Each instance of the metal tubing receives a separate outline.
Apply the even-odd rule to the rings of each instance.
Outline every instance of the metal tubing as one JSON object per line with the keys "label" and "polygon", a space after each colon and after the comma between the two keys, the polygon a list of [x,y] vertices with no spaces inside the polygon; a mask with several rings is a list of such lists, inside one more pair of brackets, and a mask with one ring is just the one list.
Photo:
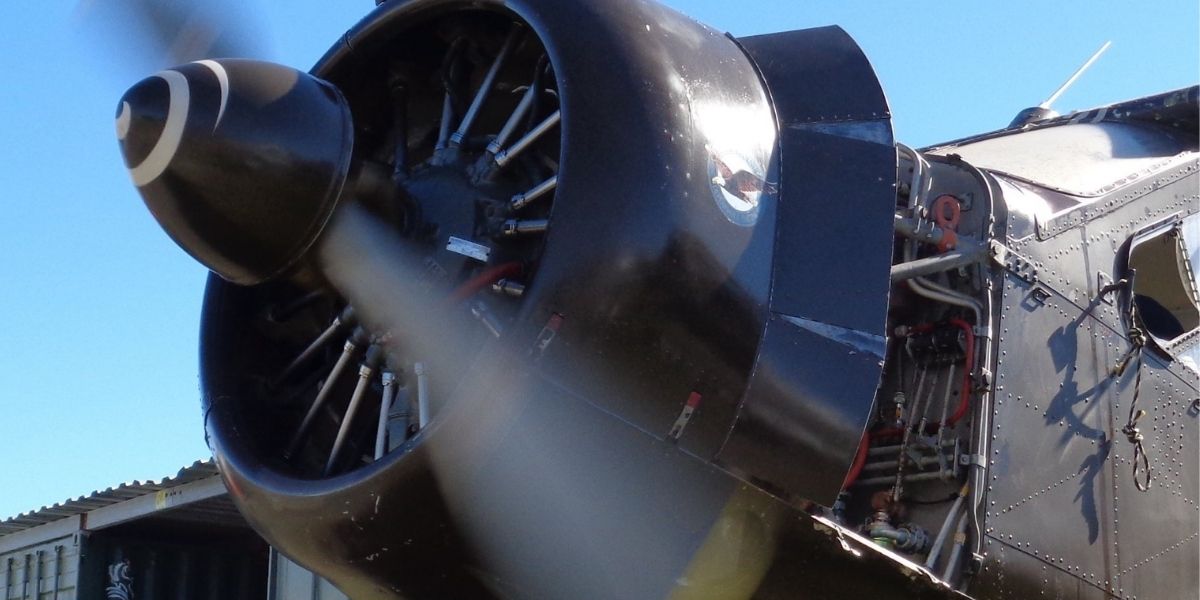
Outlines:
{"label": "metal tubing", "polygon": [[418,425],[419,429],[423,429],[427,426],[430,419],[429,409],[428,386],[428,374],[424,363],[420,362],[415,362],[413,368],[416,379],[418,403]]}
{"label": "metal tubing", "polygon": [[548,219],[529,219],[523,220],[509,219],[504,222],[502,228],[502,235],[509,237],[544,233],[548,228]]}
{"label": "metal tubing", "polygon": [[343,352],[335,364],[294,435],[289,443],[284,455],[286,459],[292,457],[307,433],[320,409],[324,406],[335,385],[337,379],[345,368],[351,361],[357,350],[357,344],[352,340],[348,340],[344,346]]}
{"label": "metal tubing", "polygon": [[934,378],[928,393],[928,398],[924,403],[921,413],[921,417],[917,429],[919,435],[924,436],[925,434],[928,420],[927,417],[929,410],[932,405],[932,399],[939,380],[938,376],[935,374]]}
{"label": "metal tubing", "polygon": [[502,168],[515,157],[535,142],[539,137],[558,124],[561,118],[561,111],[557,110],[519,139],[510,147],[497,153],[494,159],[495,164],[497,168]]}
{"label": "metal tubing", "polygon": [[557,182],[557,174],[544,181],[527,191],[523,193],[515,195],[511,198],[509,206],[510,210],[517,211],[522,209],[548,192],[556,188]]}
{"label": "metal tubing", "polygon": [[[899,467],[899,461],[892,460],[892,461],[869,462],[864,465],[863,470],[872,470],[876,471],[894,469]],[[914,464],[919,468],[929,465],[938,464],[939,460],[938,456],[923,456],[914,461],[910,457],[908,464]]]}
{"label": "metal tubing", "polygon": [[512,113],[492,142],[488,144],[486,151],[493,155],[499,152],[512,134],[529,109],[537,92],[535,85],[530,85],[522,97]]}
{"label": "metal tubing", "polygon": [[935,273],[943,272],[982,261],[986,258],[987,252],[984,246],[967,242],[960,239],[957,249],[939,255],[897,264],[891,267],[890,278],[893,283]]}
{"label": "metal tubing", "polygon": [[370,381],[373,376],[379,360],[380,350],[378,346],[372,345],[368,350],[366,359],[359,369],[359,379],[356,385],[339,428],[324,471],[324,476],[331,474],[334,466],[344,446],[354,419],[370,386]]}
{"label": "metal tubing", "polygon": [[[980,320],[976,321],[977,332],[976,337],[982,351],[976,354],[981,358],[974,363],[979,376],[992,369],[992,321],[993,315],[992,296],[994,287],[991,278],[985,275],[983,301],[980,305]],[[983,533],[980,522],[987,482],[987,467],[973,461],[971,469],[972,488],[970,492],[973,509],[971,513],[974,536],[973,546],[975,554],[983,554]],[[972,448],[977,456],[986,457],[990,455],[990,420],[991,412],[989,388],[992,382],[984,381],[977,400],[975,437]],[[990,183],[984,172],[974,166],[963,162],[985,190],[984,198],[986,202],[986,228],[983,238],[986,243],[994,238],[995,212],[995,201]]]}
{"label": "metal tubing", "polygon": [[[865,479],[860,479],[854,483],[855,486],[862,486],[886,484],[895,484],[896,477],[889,475]],[[938,480],[943,478],[939,472],[923,472],[904,476],[904,481],[908,482]]]}
{"label": "metal tubing", "polygon": [[393,101],[394,105],[393,114],[393,137],[394,145],[392,167],[392,177],[394,181],[402,180],[407,174],[407,164],[408,160],[407,153],[408,140],[407,135],[407,89],[401,85],[393,86]]}
{"label": "metal tubing", "polygon": [[330,341],[347,327],[351,326],[355,321],[353,310],[348,306],[342,314],[335,318],[329,327],[318,336],[311,344],[286,366],[279,376],[271,383],[271,387],[276,387],[293,375],[296,370],[311,358]]}
{"label": "metal tubing", "polygon": [[907,155],[913,164],[913,173],[910,184],[908,208],[910,217],[919,219],[921,217],[917,213],[917,207],[921,205],[920,200],[932,186],[930,178],[926,178],[926,170],[927,164],[917,151],[902,143],[896,143],[897,149],[902,153]]}
{"label": "metal tubing", "polygon": [[522,296],[525,290],[525,286],[518,282],[507,279],[500,279],[492,285],[493,292],[504,295],[509,297],[518,298]]}
{"label": "metal tubing", "polygon": [[955,539],[953,547],[942,576],[943,581],[950,582],[962,552],[965,542],[966,531],[968,519],[968,513],[964,513],[960,518],[955,530]]}
{"label": "metal tubing", "polygon": [[441,120],[439,126],[439,133],[435,146],[435,150],[440,150],[447,147],[450,135],[450,121],[453,116],[453,104],[451,94],[447,89],[444,95]]}
{"label": "metal tubing", "polygon": [[502,333],[502,327],[495,317],[483,302],[474,302],[470,309],[473,316],[495,337],[499,338]]}
{"label": "metal tubing", "polygon": [[936,567],[937,560],[940,556],[941,550],[946,538],[949,534],[950,529],[962,506],[965,496],[961,490],[959,494],[955,500],[945,518],[934,541],[930,551],[924,564],[927,569],[932,570]]}
{"label": "metal tubing", "polygon": [[894,216],[894,231],[912,240],[934,244],[940,244],[945,237],[945,230],[929,222],[912,217],[907,218],[898,214]]}
{"label": "metal tubing", "polygon": [[390,409],[396,395],[395,376],[392,372],[385,370],[382,374],[382,391],[378,422],[377,426],[374,459],[379,460],[386,453],[387,445],[387,427]]}
{"label": "metal tubing", "polygon": [[[893,455],[897,453],[900,448],[900,445],[891,445],[889,446],[883,446],[871,447],[868,451],[868,456]],[[954,440],[942,441],[941,447],[946,448],[954,446]]]}
{"label": "metal tubing", "polygon": [[937,436],[937,445],[940,446],[944,438],[944,433],[947,425],[948,407],[950,403],[951,394],[955,378],[956,364],[949,364],[949,372],[943,398],[943,403],[942,408]]}
{"label": "metal tubing", "polygon": [[454,112],[453,99],[451,91],[451,81],[459,63],[460,57],[459,53],[465,38],[460,36],[450,43],[442,70],[442,80],[445,88],[438,136],[435,146],[435,151],[447,148],[451,131],[451,121]]}
{"label": "metal tubing", "polygon": [[903,466],[903,459],[909,444],[912,432],[912,424],[917,412],[917,406],[921,403],[922,391],[927,370],[922,366],[917,386],[910,405],[908,418],[905,422],[900,447],[897,454],[897,471],[893,479],[892,500],[898,502],[902,496],[904,479]]}
{"label": "metal tubing", "polygon": [[973,298],[933,283],[921,277],[915,277],[906,281],[914,292],[929,299],[969,309],[972,311],[978,324],[983,316],[983,311],[981,303]]}
{"label": "metal tubing", "polygon": [[496,79],[503,64],[519,39],[522,29],[521,25],[514,25],[510,31],[504,43],[485,76],[471,104],[459,125],[458,129],[450,136],[450,146],[455,147],[460,145],[467,136],[472,125],[488,95],[494,86]]}

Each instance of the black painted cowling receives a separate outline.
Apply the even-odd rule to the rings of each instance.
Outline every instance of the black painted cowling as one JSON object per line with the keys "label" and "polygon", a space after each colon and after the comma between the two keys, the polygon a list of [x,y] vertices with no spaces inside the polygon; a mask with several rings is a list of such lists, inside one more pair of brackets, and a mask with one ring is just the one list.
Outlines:
{"label": "black painted cowling", "polygon": [[[877,349],[844,341],[882,336],[887,300],[895,160],[887,109],[870,66],[844,32],[832,28],[738,41],[652,2],[526,0],[500,1],[415,0],[385,3],[346,35],[295,88],[331,94],[311,122],[263,127],[243,120],[244,133],[223,133],[239,154],[210,153],[211,162],[277,191],[238,203],[223,203],[233,185],[168,173],[142,189],[152,210],[177,241],[226,280],[211,277],[205,301],[201,356],[206,432],[238,507],[269,542],[356,597],[663,597],[671,592],[718,518],[744,493],[771,505],[762,489],[798,507],[807,499],[832,502],[858,444],[880,371]],[[501,40],[514,21],[527,27],[544,45],[562,114],[557,186],[548,230],[518,309],[507,315],[503,336],[474,345],[454,362],[435,364],[446,403],[432,423],[401,449],[335,477],[313,477],[279,459],[278,433],[296,420],[263,392],[263,384],[297,349],[297,341],[263,309],[298,296],[295,278],[244,288],[293,267],[311,245],[321,253],[337,240],[354,240],[333,209],[361,204],[340,190],[356,162],[398,156],[392,131],[396,69],[426,83],[404,89],[409,116],[437,123],[445,82],[419,65],[450,52],[454,44],[432,32],[468,32],[485,40]],[[285,192],[308,193],[274,233],[195,225],[184,199],[201,198],[201,206],[256,211],[246,225],[278,213]],[[435,151],[433,158],[395,185],[429,218],[434,197],[413,184],[454,165]],[[285,152],[310,152],[326,161],[287,180],[301,160],[257,163],[277,150],[270,136],[281,135]],[[437,136],[437,127],[421,121],[404,131],[410,153]],[[759,524],[776,540],[802,538],[797,518]],[[782,569],[758,588],[765,597],[797,590]],[[457,179],[454,191],[487,194],[493,183]],[[480,234],[482,217],[464,216],[454,235]],[[846,77],[853,85],[810,85],[817,77]],[[855,114],[824,114],[825,107],[852,104]],[[199,65],[179,69],[207,81]],[[774,559],[766,539],[763,571]]]}

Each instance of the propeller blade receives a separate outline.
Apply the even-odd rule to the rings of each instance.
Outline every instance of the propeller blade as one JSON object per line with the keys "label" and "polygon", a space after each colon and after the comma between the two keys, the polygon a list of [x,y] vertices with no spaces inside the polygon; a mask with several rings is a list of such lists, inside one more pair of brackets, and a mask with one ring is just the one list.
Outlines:
{"label": "propeller blade", "polygon": [[127,64],[144,73],[205,58],[265,58],[267,51],[263,42],[263,26],[246,3],[237,3],[227,0],[209,0],[201,3],[182,0],[81,0],[76,8],[74,17],[77,28],[94,38],[107,54],[118,54],[115,58],[119,64]]}

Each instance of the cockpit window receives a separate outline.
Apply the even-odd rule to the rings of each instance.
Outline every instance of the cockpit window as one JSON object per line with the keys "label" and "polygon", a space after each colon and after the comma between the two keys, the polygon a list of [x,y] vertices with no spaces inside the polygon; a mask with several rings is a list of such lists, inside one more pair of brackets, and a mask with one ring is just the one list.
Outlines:
{"label": "cockpit window", "polygon": [[1200,220],[1195,214],[1187,219],[1159,227],[1143,234],[1133,240],[1128,259],[1128,268],[1134,273],[1132,295],[1136,318],[1139,324],[1160,347],[1170,351],[1173,344],[1197,337],[1194,333],[1200,328],[1200,298],[1193,269],[1200,251]]}

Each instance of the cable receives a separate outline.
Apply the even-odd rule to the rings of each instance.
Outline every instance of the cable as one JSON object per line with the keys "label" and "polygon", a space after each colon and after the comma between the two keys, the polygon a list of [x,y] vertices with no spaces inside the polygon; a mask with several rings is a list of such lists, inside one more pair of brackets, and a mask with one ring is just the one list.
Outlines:
{"label": "cable", "polygon": [[948,320],[950,324],[959,328],[965,333],[965,348],[964,367],[962,389],[960,393],[961,400],[956,410],[942,426],[953,426],[965,415],[968,409],[970,397],[972,393],[972,374],[974,370],[975,338],[972,326],[962,319],[953,318]]}
{"label": "cable", "polygon": [[520,274],[523,266],[518,262],[508,262],[486,270],[462,284],[451,293],[450,300],[454,303],[461,302],[500,279]]}

